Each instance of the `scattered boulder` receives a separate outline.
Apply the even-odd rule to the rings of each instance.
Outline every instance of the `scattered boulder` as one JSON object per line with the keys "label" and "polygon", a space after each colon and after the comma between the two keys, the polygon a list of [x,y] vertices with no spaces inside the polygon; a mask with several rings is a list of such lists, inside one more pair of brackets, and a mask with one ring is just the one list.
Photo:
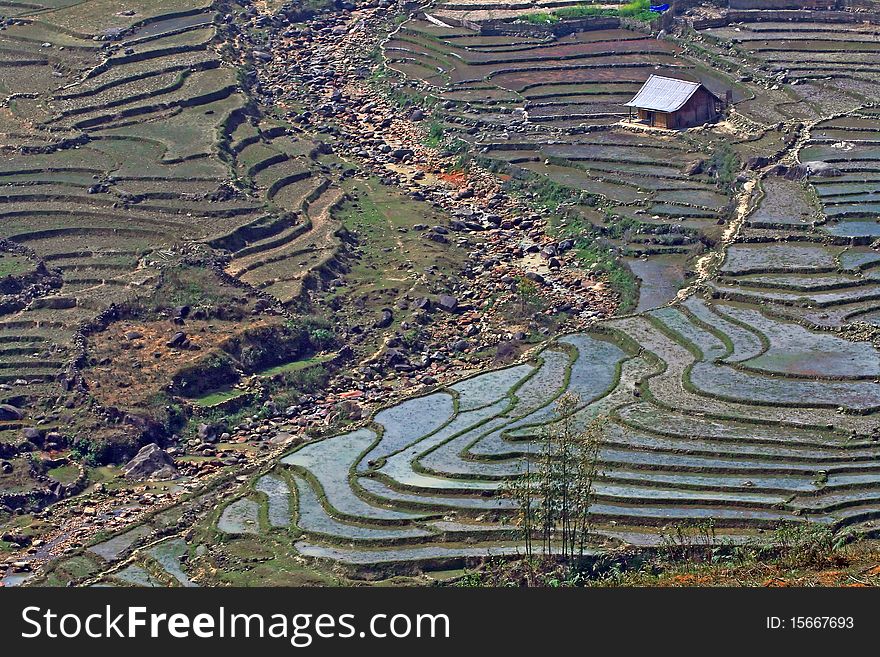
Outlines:
{"label": "scattered boulder", "polygon": [[745,168],[752,171],[758,170],[767,166],[770,164],[770,158],[766,156],[755,156],[748,159],[745,165]]}
{"label": "scattered boulder", "polygon": [[411,158],[414,154],[414,150],[407,148],[401,148],[393,150],[389,153],[390,157],[395,160],[399,161],[403,160],[407,158]]}
{"label": "scattered boulder", "polygon": [[7,421],[15,421],[23,419],[24,413],[22,410],[10,404],[0,404],[0,420]]}
{"label": "scattered boulder", "polygon": [[431,306],[431,302],[429,298],[425,297],[420,297],[413,300],[412,306],[414,309],[423,310],[429,310]]}
{"label": "scattered boulder", "polygon": [[26,427],[21,430],[22,437],[29,442],[37,446],[42,446],[43,442],[43,435],[41,431],[34,427]]}
{"label": "scattered boulder", "polygon": [[842,171],[835,166],[829,163],[821,161],[814,161],[798,164],[790,167],[782,173],[786,179],[793,180],[802,180],[811,177],[836,177],[842,175]]}
{"label": "scattered boulder", "polygon": [[197,426],[197,437],[203,442],[215,442],[217,439],[217,429],[211,425],[202,423]]}
{"label": "scattered boulder", "polygon": [[63,434],[56,431],[45,433],[44,439],[44,448],[47,450],[55,450],[63,448],[67,445],[67,441]]}
{"label": "scattered boulder", "polygon": [[172,459],[164,450],[154,443],[150,443],[142,448],[122,469],[126,477],[137,480],[167,480],[177,478],[179,475]]}
{"label": "scattered boulder", "polygon": [[458,299],[451,295],[444,294],[440,295],[437,301],[437,306],[441,309],[448,312],[455,312],[458,308]]}
{"label": "scattered boulder", "polygon": [[380,329],[389,327],[393,322],[393,313],[391,309],[386,308],[382,310],[380,318],[375,322],[374,326]]}
{"label": "scattered boulder", "polygon": [[705,161],[702,159],[697,159],[687,163],[683,168],[681,172],[685,175],[690,176],[695,176],[700,174],[704,171],[705,165]]}
{"label": "scattered boulder", "polygon": [[166,344],[166,346],[171,347],[184,348],[189,342],[185,333],[181,331],[177,331],[172,337]]}

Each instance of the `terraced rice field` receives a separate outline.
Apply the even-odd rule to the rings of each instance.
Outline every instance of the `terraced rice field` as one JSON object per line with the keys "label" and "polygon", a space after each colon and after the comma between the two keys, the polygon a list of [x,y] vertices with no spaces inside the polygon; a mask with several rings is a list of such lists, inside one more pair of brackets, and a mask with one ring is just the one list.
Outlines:
{"label": "terraced rice field", "polygon": [[880,70],[876,65],[879,40],[875,25],[863,24],[836,25],[822,22],[798,21],[782,22],[762,21],[756,12],[756,20],[703,30],[701,34],[719,60],[733,63],[744,59],[762,75],[794,85],[784,94],[778,85],[771,91],[743,104],[741,110],[757,120],[768,121],[791,119],[810,119],[848,111],[877,97]]}
{"label": "terraced rice field", "polygon": [[[681,304],[635,317],[608,321],[600,333],[567,336],[548,346],[532,364],[491,372],[378,413],[370,427],[307,445],[282,460],[288,490],[273,482],[269,503],[294,508],[293,521],[305,534],[295,547],[303,554],[356,567],[367,564],[429,564],[465,561],[476,554],[500,554],[516,549],[515,534],[504,520],[511,518],[511,502],[499,495],[500,482],[523,473],[526,461],[537,454],[540,428],[553,420],[553,401],[567,389],[583,401],[575,416],[581,427],[600,415],[609,417],[601,452],[602,469],[593,511],[600,533],[612,539],[625,533],[627,542],[653,544],[663,526],[712,518],[719,533],[740,536],[787,519],[870,530],[877,515],[880,447],[873,441],[880,390],[875,382],[880,356],[874,346],[784,323],[755,308],[693,297]],[[230,515],[241,515],[233,504],[221,518]]]}
{"label": "terraced rice field", "polygon": [[[25,249],[25,255],[4,255],[1,274],[31,272],[40,261],[60,276],[60,285],[24,307],[5,308],[0,316],[0,382],[12,388],[0,392],[0,401],[55,399],[60,393],[54,381],[75,356],[71,341],[80,326],[111,305],[128,301],[149,290],[172,253],[203,243],[230,251],[233,257],[230,271],[247,283],[292,304],[298,300],[304,280],[333,256],[338,245],[327,209],[340,197],[330,178],[322,172],[320,144],[294,136],[287,125],[261,124],[250,117],[236,68],[220,56],[219,18],[211,3],[174,0],[129,3],[124,14],[112,3],[92,0],[79,3],[6,3],[1,12],[17,19],[0,32],[0,236]],[[21,423],[0,423],[0,440],[16,440]]]}
{"label": "terraced rice field", "polygon": [[806,162],[826,162],[842,174],[815,183],[815,189],[828,222],[821,229],[837,243],[869,244],[880,235],[880,192],[880,151],[875,147],[880,141],[880,117],[870,113],[855,112],[843,117],[818,123],[811,132],[811,139],[801,153],[801,159]]}
{"label": "terraced rice field", "polygon": [[[729,189],[718,189],[707,172],[686,173],[688,166],[714,148],[710,140],[679,140],[656,134],[644,134],[620,125],[627,116],[627,103],[651,73],[697,80],[724,95],[722,89],[733,89],[735,101],[744,99],[748,92],[731,80],[686,57],[677,45],[628,29],[596,29],[558,37],[518,36],[492,37],[455,27],[443,28],[424,19],[407,21],[383,47],[389,68],[420,84],[443,103],[443,122],[446,133],[471,143],[477,151],[516,178],[544,178],[573,192],[575,208],[582,193],[592,198],[587,220],[611,247],[632,258],[659,256],[676,261],[671,270],[683,270],[687,260],[702,250],[703,244],[717,241],[728,213]],[[671,277],[658,298],[657,289],[649,290],[644,302],[667,302],[684,282],[682,276]],[[632,268],[638,278],[648,282],[659,265]],[[595,215],[596,201],[604,212]]]}
{"label": "terraced rice field", "polygon": [[[786,521],[815,523],[874,535],[880,510],[880,442],[880,353],[873,343],[829,330],[880,317],[873,271],[880,258],[857,238],[829,238],[825,221],[824,188],[851,184],[834,178],[812,178],[815,185],[768,175],[761,180],[762,194],[713,279],[686,300],[600,323],[593,332],[558,337],[527,362],[470,378],[378,412],[364,428],[302,446],[281,460],[270,482],[260,479],[254,494],[229,506],[224,514],[239,515],[239,505],[261,504],[291,510],[284,520],[303,532],[294,549],[320,562],[340,564],[353,574],[377,568],[398,573],[467,563],[480,555],[503,555],[521,550],[522,532],[511,525],[515,517],[514,502],[502,493],[504,482],[522,475],[540,452],[541,430],[557,421],[554,403],[566,391],[581,399],[573,418],[581,428],[603,417],[600,468],[592,508],[597,540],[655,546],[673,526],[712,522],[719,537],[741,540]],[[266,516],[260,516],[260,532],[271,531]]]}
{"label": "terraced rice field", "polygon": [[[720,73],[710,73],[673,43],[626,30],[597,30],[554,39],[483,37],[465,29],[413,18],[384,45],[388,65],[441,98],[445,128],[516,177],[538,175],[591,197],[570,202],[571,216],[606,233],[609,243],[645,281],[637,312],[598,322],[585,332],[554,337],[521,362],[444,385],[386,408],[342,434],[305,442],[253,475],[241,489],[203,495],[204,527],[143,547],[132,564],[123,561],[159,521],[88,546],[77,564],[110,584],[191,586],[203,574],[188,564],[215,545],[282,546],[288,555],[362,577],[457,567],[492,556],[521,554],[524,538],[505,486],[535,467],[543,431],[559,422],[555,403],[568,392],[580,399],[572,417],[577,428],[600,427],[599,469],[591,508],[595,550],[622,543],[656,547],[675,527],[712,526],[719,539],[744,540],[789,521],[876,536],[880,510],[880,352],[875,344],[880,318],[880,222],[880,121],[868,102],[875,93],[876,35],[866,28],[847,42],[827,26],[758,22],[703,31],[720,62],[744,57],[760,76],[785,76],[798,84],[752,97]],[[330,159],[319,145],[285,125],[246,119],[182,118],[238,96],[221,63],[187,66],[185,71],[139,68],[170,53],[206,55],[210,28],[192,13],[172,30],[148,20],[126,36],[134,53],[114,53],[84,78],[93,93],[55,89],[51,103],[12,102],[12,114],[58,130],[9,132],[23,145],[85,132],[91,139],[77,148],[27,155],[31,167],[8,166],[3,199],[10,235],[62,270],[60,294],[0,322],[0,353],[17,371],[28,358],[37,391],[53,374],[40,369],[89,302],[94,286],[123,289],[145,275],[143,250],[176,234],[230,251],[230,274],[293,305],[314,273],[332,258],[338,241],[335,214],[343,186],[319,165]],[[769,130],[741,138],[635,132],[619,126],[621,102],[656,70],[736,89],[738,121],[805,120],[794,151],[783,158],[786,166],[811,164],[827,174],[792,180],[760,165],[751,174],[760,192],[739,223],[730,228],[732,191],[692,162],[717,154],[727,141],[744,151],[776,140]],[[150,139],[130,134],[131,122],[162,115],[182,134],[218,130],[224,160],[157,131]],[[689,257],[717,247],[720,263],[678,300]],[[185,211],[193,195],[216,191],[227,174],[244,191]],[[132,171],[124,155],[132,148],[149,164]],[[44,67],[49,55],[35,50],[24,66]],[[449,12],[469,12],[463,2],[445,5]]]}

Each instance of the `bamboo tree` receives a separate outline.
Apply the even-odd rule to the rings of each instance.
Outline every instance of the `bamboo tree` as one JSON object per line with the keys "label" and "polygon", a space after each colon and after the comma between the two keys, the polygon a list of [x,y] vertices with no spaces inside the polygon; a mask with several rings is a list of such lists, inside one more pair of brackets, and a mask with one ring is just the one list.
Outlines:
{"label": "bamboo tree", "polygon": [[543,444],[541,466],[539,473],[539,491],[541,498],[541,514],[540,519],[542,527],[542,549],[545,556],[552,555],[552,529],[555,522],[554,508],[556,503],[555,479],[553,469],[553,456],[555,445],[553,433],[549,428],[544,428],[543,433]]}
{"label": "bamboo tree", "polygon": [[576,394],[566,393],[557,401],[554,411],[557,419],[544,426],[541,435],[540,452],[536,471],[532,471],[531,454],[526,457],[526,470],[523,476],[510,480],[503,489],[503,493],[516,500],[520,524],[523,530],[527,558],[531,559],[534,553],[532,535],[540,532],[542,557],[552,557],[554,539],[558,538],[560,545],[560,556],[565,560],[583,557],[592,529],[592,517],[590,511],[593,499],[594,482],[598,474],[599,453],[605,424],[605,419],[595,419],[583,430],[579,429],[576,413],[582,404]]}
{"label": "bamboo tree", "polygon": [[526,458],[526,471],[522,477],[512,479],[507,481],[502,489],[502,495],[512,499],[516,502],[518,513],[518,523],[522,528],[524,545],[527,559],[531,561],[533,554],[532,538],[534,530],[534,517],[535,511],[534,502],[536,495],[535,473],[531,471],[531,460]]}
{"label": "bamboo tree", "polygon": [[607,422],[605,418],[597,418],[591,422],[583,433],[579,442],[579,449],[577,458],[575,484],[577,504],[577,516],[575,520],[577,537],[578,557],[583,558],[588,540],[592,530],[592,515],[590,510],[593,502],[595,478],[600,474],[598,467],[601,444]]}

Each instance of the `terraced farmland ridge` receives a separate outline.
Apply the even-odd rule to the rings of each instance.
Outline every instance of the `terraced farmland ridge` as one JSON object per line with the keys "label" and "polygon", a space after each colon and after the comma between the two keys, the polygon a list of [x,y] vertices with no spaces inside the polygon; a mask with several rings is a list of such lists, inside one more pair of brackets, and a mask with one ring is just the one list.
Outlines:
{"label": "terraced farmland ridge", "polygon": [[[5,301],[0,306],[0,550],[34,562],[33,584],[119,586],[316,585],[378,580],[425,583],[421,575],[524,554],[526,539],[511,486],[540,467],[543,438],[563,423],[599,434],[597,475],[592,483],[590,556],[623,547],[651,552],[678,530],[708,531],[716,542],[751,542],[788,523],[874,539],[880,529],[880,8],[743,10],[716,3],[675,2],[665,15],[621,15],[618,2],[587,10],[574,0],[520,2],[442,1],[418,8],[387,2],[322,3],[173,0],[127,3],[31,0],[0,4],[0,267]],[[633,121],[625,104],[653,74],[697,82],[718,97],[719,120],[676,132]],[[82,493],[89,506],[54,521],[48,504],[5,512],[2,503],[37,496],[55,501]],[[131,484],[143,462],[129,452],[153,441],[149,467],[176,480]],[[110,449],[88,449],[85,432],[127,453],[111,465]],[[19,559],[3,581],[15,585],[31,575]],[[557,413],[562,398],[577,400],[566,418]]]}
{"label": "terraced farmland ridge", "polygon": [[[512,526],[513,502],[500,493],[505,483],[536,467],[542,429],[556,421],[553,403],[568,391],[582,400],[573,417],[580,428],[605,416],[593,515],[598,540],[653,546],[670,527],[712,521],[719,538],[744,540],[783,521],[808,522],[872,535],[880,510],[880,383],[880,356],[871,331],[854,330],[880,317],[880,303],[872,285],[879,212],[872,204],[880,188],[872,173],[873,139],[880,136],[880,120],[866,104],[877,80],[867,67],[829,77],[808,60],[803,104],[769,102],[773,92],[752,91],[681,56],[677,45],[623,29],[581,32],[557,39],[482,35],[425,17],[405,23],[383,47],[391,67],[437,90],[446,127],[490,157],[596,195],[662,234],[672,225],[677,229],[665,252],[682,253],[696,243],[723,243],[722,258],[712,276],[677,299],[644,304],[645,312],[598,323],[592,331],[555,338],[527,363],[481,374],[378,412],[367,427],[303,446],[281,460],[275,476],[285,479],[283,498],[303,536],[294,546],[300,554],[357,569],[447,566],[487,554],[503,555],[523,549]],[[754,189],[735,200],[745,203],[723,239],[717,220],[730,198],[707,177],[680,173],[694,156],[693,141],[608,129],[620,121],[622,102],[658,67],[664,73],[697,80],[716,90],[731,84],[745,124],[762,118],[750,96],[762,97],[761,112],[801,111],[811,126],[774,167],[755,164]],[[833,69],[832,47],[819,48],[811,23],[785,26],[785,36],[803,33],[810,52]],[[752,31],[762,33],[775,28],[759,22],[735,33],[745,48]],[[818,161],[829,177],[786,175]],[[851,34],[835,33],[830,42],[850,41]],[[745,141],[772,141],[754,132]],[[266,504],[256,487],[251,500]],[[799,66],[786,66],[790,76],[798,76]],[[788,60],[805,61],[786,49]],[[843,109],[845,116],[821,119]]]}
{"label": "terraced farmland ridge", "polygon": [[[49,500],[70,492],[50,492],[29,467],[22,435],[65,434],[55,449],[72,446],[77,433],[98,446],[98,462],[116,459],[143,440],[162,439],[161,431],[150,439],[142,429],[168,420],[157,397],[170,382],[179,364],[165,361],[147,390],[120,380],[112,371],[104,384],[92,369],[100,360],[86,337],[126,314],[141,320],[132,336],[151,332],[141,308],[152,312],[158,290],[177,287],[163,303],[194,309],[222,339],[254,329],[272,330],[300,299],[304,282],[336,254],[340,244],[328,212],[340,196],[320,141],[297,133],[290,125],[265,118],[251,106],[220,3],[192,0],[120,3],[91,0],[84,2],[0,3],[0,229],[4,302],[0,313],[0,402],[31,412],[7,412],[0,422],[0,451],[12,470],[3,471],[0,490],[24,498],[30,492]],[[171,338],[174,330],[155,322],[157,347]],[[231,323],[242,311],[223,308],[224,300],[254,316]],[[120,422],[129,411],[141,415],[141,420]]]}

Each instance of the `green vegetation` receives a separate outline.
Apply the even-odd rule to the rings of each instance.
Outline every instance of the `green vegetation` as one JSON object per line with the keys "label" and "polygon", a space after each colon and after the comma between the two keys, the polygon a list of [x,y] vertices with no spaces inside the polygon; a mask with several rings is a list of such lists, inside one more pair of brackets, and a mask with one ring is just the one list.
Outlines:
{"label": "green vegetation", "polygon": [[99,435],[85,434],[74,437],[72,447],[70,451],[71,458],[92,467],[114,463],[119,463],[132,456],[138,447],[135,436],[118,433],[114,435]]}
{"label": "green vegetation", "polygon": [[558,400],[554,409],[554,422],[545,425],[542,431],[540,452],[535,472],[527,470],[524,476],[507,482],[506,494],[517,502],[518,513],[517,524],[521,527],[526,559],[530,560],[534,554],[532,540],[534,535],[541,537],[541,557],[548,558],[556,553],[564,561],[581,561],[591,536],[592,520],[590,510],[593,500],[593,484],[598,474],[598,457],[602,436],[601,424],[597,421],[581,431],[577,428],[573,415],[583,402],[574,394],[566,393]]}
{"label": "green vegetation", "polygon": [[676,524],[663,534],[661,548],[656,551],[634,551],[616,556],[606,555],[589,562],[572,563],[563,559],[536,555],[513,561],[491,560],[479,569],[468,571],[450,584],[459,587],[516,586],[534,587],[701,586],[863,586],[880,584],[880,571],[876,566],[880,550],[875,542],[852,543],[847,533],[839,534],[817,523],[782,523],[765,537],[742,542],[718,541],[711,521],[696,523]]}
{"label": "green vegetation", "polygon": [[282,374],[286,374],[300,371],[331,360],[335,356],[332,354],[327,354],[282,364],[273,366],[256,372],[258,376],[270,377]]}
{"label": "green vegetation", "polygon": [[572,238],[575,242],[575,251],[581,268],[589,272],[606,276],[611,287],[619,296],[618,313],[626,313],[632,311],[638,303],[639,283],[627,266],[616,256],[607,240],[618,238],[638,224],[634,220],[626,218],[611,222],[601,230],[585,220],[578,214],[566,214],[564,224],[555,218],[556,230],[561,238]]}
{"label": "green vegetation", "polygon": [[429,125],[428,134],[425,141],[426,145],[437,148],[442,143],[444,136],[444,128],[442,122],[438,120],[432,120]]}
{"label": "green vegetation", "polygon": [[634,0],[613,8],[596,7],[586,4],[582,4],[556,9],[551,12],[537,12],[523,16],[523,20],[529,23],[543,25],[554,24],[567,19],[575,19],[597,17],[618,17],[629,18],[645,22],[655,21],[659,14],[650,11],[650,0]]}
{"label": "green vegetation", "polygon": [[639,289],[637,280],[626,266],[619,261],[606,247],[602,246],[600,242],[586,235],[580,237],[575,247],[579,261],[584,269],[606,275],[611,287],[619,296],[619,303],[618,312],[622,314],[633,310],[637,306]]}
{"label": "green vegetation", "polygon": [[[360,257],[351,262],[351,269],[346,274],[346,287],[329,290],[324,299],[331,308],[339,303],[339,313],[348,313],[352,324],[374,321],[385,307],[389,307],[405,292],[413,296],[427,296],[433,292],[427,281],[413,282],[412,272],[421,272],[433,266],[444,272],[457,272],[465,261],[466,253],[454,245],[427,241],[413,227],[419,224],[435,225],[443,223],[442,215],[429,205],[411,199],[373,180],[353,181],[343,183],[349,199],[335,209],[333,215],[356,242]],[[351,300],[357,300],[358,307],[350,306]]]}
{"label": "green vegetation", "polygon": [[559,22],[560,18],[555,13],[541,12],[528,14],[522,17],[523,20],[529,23],[541,25],[554,24]]}
{"label": "green vegetation", "polygon": [[298,403],[302,396],[315,393],[326,386],[330,378],[330,374],[326,368],[322,366],[320,361],[311,362],[308,366],[297,367],[279,372],[277,382],[269,388],[271,398],[276,405],[282,408],[286,406]]}
{"label": "green vegetation", "polygon": [[77,479],[79,475],[79,469],[76,465],[71,464],[57,467],[48,470],[47,475],[54,480],[64,484],[71,483]]}
{"label": "green vegetation", "polygon": [[543,176],[532,175],[524,179],[512,179],[504,185],[509,191],[520,196],[530,205],[538,210],[554,212],[558,210],[561,205],[573,202],[581,198],[581,192],[570,187],[563,185]]}
{"label": "green vegetation", "polygon": [[[594,205],[598,202],[596,198],[543,176],[530,175],[523,178],[514,178],[504,184],[506,188],[540,211],[551,212],[551,223],[561,238],[571,238],[575,240],[575,248],[581,267],[588,271],[607,276],[610,285],[619,296],[619,312],[628,312],[635,308],[638,302],[638,282],[628,268],[618,260],[606,240],[618,239],[628,231],[639,226],[639,222],[631,217],[623,217],[607,223],[601,230],[583,219],[581,215],[560,211],[562,206],[574,203]],[[493,163],[496,171],[504,171],[508,168],[498,161],[481,158],[480,165]],[[564,216],[564,224],[559,220]]]}
{"label": "green vegetation", "polygon": [[741,164],[738,155],[732,146],[725,142],[718,145],[709,163],[709,169],[714,172],[718,187],[721,189],[729,189],[732,185],[741,168]]}
{"label": "green vegetation", "polygon": [[227,388],[229,389],[215,391],[200,397],[195,398],[190,401],[198,406],[207,407],[214,406],[240,397],[246,393],[242,390],[234,388]]}
{"label": "green vegetation", "polygon": [[0,278],[12,275],[18,275],[24,273],[33,269],[33,265],[27,258],[7,253],[0,252]]}

